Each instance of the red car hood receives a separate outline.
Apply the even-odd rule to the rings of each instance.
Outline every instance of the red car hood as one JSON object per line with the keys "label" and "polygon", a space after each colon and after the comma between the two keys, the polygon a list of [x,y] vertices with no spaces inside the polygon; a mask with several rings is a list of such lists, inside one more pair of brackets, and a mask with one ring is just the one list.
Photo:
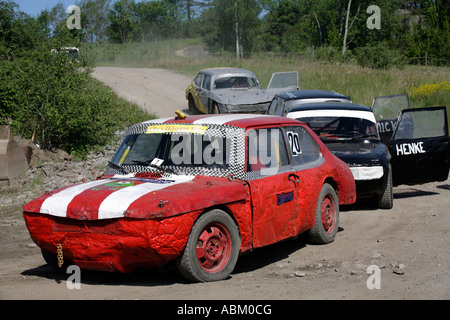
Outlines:
{"label": "red car hood", "polygon": [[139,179],[120,176],[88,182],[68,187],[56,189],[24,205],[22,211],[46,214],[82,220],[91,220],[117,218],[123,217],[147,219],[172,216],[209,207],[220,204],[238,201],[248,198],[248,189],[245,183],[239,180],[231,180],[224,178],[197,176],[175,176],[165,179]]}

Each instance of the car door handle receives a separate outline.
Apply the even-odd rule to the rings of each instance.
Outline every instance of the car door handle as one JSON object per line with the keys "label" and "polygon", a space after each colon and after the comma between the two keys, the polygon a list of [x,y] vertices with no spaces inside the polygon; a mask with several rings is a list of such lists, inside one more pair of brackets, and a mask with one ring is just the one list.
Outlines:
{"label": "car door handle", "polygon": [[292,182],[296,185],[296,184],[301,182],[301,181],[298,175],[294,174],[289,174],[288,179],[288,180]]}

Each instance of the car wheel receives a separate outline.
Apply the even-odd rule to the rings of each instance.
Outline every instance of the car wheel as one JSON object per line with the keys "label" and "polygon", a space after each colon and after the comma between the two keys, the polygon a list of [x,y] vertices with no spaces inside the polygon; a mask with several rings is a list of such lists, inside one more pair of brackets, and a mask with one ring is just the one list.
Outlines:
{"label": "car wheel", "polygon": [[393,190],[392,173],[392,169],[390,164],[389,166],[388,173],[388,177],[385,189],[382,194],[377,195],[378,201],[378,207],[381,209],[391,209],[393,206]]}
{"label": "car wheel", "polygon": [[189,280],[200,282],[216,281],[225,279],[231,274],[236,264],[239,253],[241,241],[237,225],[229,215],[222,211],[215,209],[203,215],[197,220],[192,229],[185,248],[181,256],[177,259],[176,264],[178,269],[183,276]]}
{"label": "car wheel", "polygon": [[212,103],[211,114],[220,114],[219,107],[218,109],[218,104],[215,102]]}
{"label": "car wheel", "polygon": [[193,95],[189,95],[188,100],[188,109],[191,114],[195,114],[197,110],[195,104],[194,100],[192,96]]}
{"label": "car wheel", "polygon": [[329,243],[333,242],[337,233],[339,225],[339,205],[336,193],[333,187],[329,184],[325,183],[322,188],[319,196],[316,210],[315,223],[314,227],[309,232],[310,240],[314,243]]}

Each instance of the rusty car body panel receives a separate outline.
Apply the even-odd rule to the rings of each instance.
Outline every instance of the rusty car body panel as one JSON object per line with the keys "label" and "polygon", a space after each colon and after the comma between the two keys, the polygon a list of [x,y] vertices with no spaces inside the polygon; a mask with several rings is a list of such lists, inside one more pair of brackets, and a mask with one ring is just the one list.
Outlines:
{"label": "rusty car body panel", "polygon": [[[23,215],[32,238],[45,254],[58,255],[82,268],[124,272],[131,272],[139,268],[157,268],[177,259],[186,252],[191,237],[199,220],[213,212],[219,211],[233,220],[238,234],[238,251],[241,253],[291,237],[314,227],[319,195],[324,184],[331,184],[336,191],[339,204],[352,204],[356,198],[355,183],[348,166],[332,154],[306,125],[293,119],[260,115],[238,114],[192,116],[182,119],[176,118],[151,120],[130,127],[105,174],[94,181],[63,187],[46,193],[23,206]],[[249,167],[255,163],[251,158],[251,144],[262,140],[253,139],[253,134],[262,134],[269,130],[280,133],[276,137],[279,144],[270,145],[284,157],[275,156],[263,167],[257,169]],[[301,145],[293,145],[290,140],[296,130],[305,135]],[[153,155],[147,147],[159,140]],[[215,270],[205,267],[206,275],[215,274]],[[184,157],[185,162],[176,165],[177,156]],[[224,160],[218,165],[208,157]],[[313,146],[308,160],[308,144]],[[183,149],[177,148],[186,139]],[[143,155],[150,157],[148,162],[144,161]],[[209,281],[207,277],[196,280]],[[229,243],[223,242],[224,250]],[[222,279],[226,274],[212,280]],[[235,237],[226,241],[237,241]],[[224,137],[222,142],[216,137]],[[295,158],[291,153],[295,149]]]}

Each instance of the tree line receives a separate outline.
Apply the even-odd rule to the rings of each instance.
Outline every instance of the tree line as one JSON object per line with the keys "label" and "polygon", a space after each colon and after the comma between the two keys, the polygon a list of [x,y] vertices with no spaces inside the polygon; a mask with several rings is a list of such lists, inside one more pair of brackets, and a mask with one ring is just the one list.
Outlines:
{"label": "tree line", "polygon": [[[84,40],[91,42],[125,43],[155,41],[169,39],[199,37],[210,47],[213,52],[226,51],[234,52],[238,55],[248,55],[256,52],[299,53],[314,51],[317,57],[330,60],[351,57],[362,60],[368,57],[376,67],[377,60],[384,59],[395,62],[414,62],[413,58],[427,56],[430,62],[437,64],[446,64],[450,58],[450,2],[442,0],[424,0],[420,1],[398,0],[154,0],[150,1],[120,0],[80,0],[76,3],[81,9]],[[58,4],[49,11],[42,11],[38,18],[47,21],[52,30],[58,25],[68,17],[62,4]],[[368,28],[369,19],[379,24],[378,28]],[[367,11],[374,5],[378,11]]]}

